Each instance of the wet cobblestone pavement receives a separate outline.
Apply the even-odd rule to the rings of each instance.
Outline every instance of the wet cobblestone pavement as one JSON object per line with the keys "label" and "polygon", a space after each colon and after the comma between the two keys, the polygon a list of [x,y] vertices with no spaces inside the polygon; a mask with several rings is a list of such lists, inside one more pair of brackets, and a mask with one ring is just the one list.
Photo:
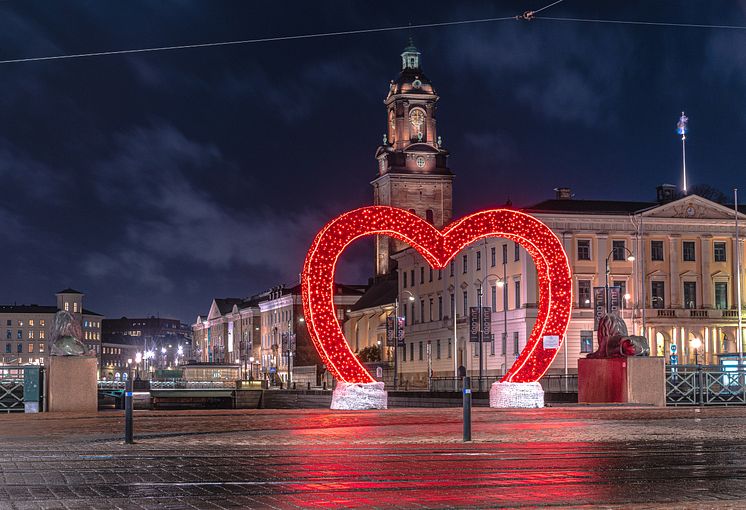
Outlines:
{"label": "wet cobblestone pavement", "polygon": [[461,409],[399,409],[364,412],[337,412],[325,410],[171,411],[135,413],[136,445],[121,444],[122,412],[105,412],[94,415],[0,415],[0,508],[29,509],[145,508],[149,509],[206,508],[424,508],[536,507],[561,506],[597,508],[746,508],[746,408],[708,409],[653,409],[569,407],[522,411],[474,410],[473,443],[461,444]]}

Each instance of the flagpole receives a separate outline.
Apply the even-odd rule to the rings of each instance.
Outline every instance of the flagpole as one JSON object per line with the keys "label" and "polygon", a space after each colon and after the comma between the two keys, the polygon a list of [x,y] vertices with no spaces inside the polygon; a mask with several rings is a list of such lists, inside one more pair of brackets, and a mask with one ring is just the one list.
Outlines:
{"label": "flagpole", "polygon": [[741,291],[741,272],[740,241],[738,221],[738,189],[734,188],[734,210],[735,214],[736,240],[736,247],[737,283],[737,302],[738,322],[737,337],[739,360],[739,368],[743,363],[743,353],[742,330],[742,314]]}
{"label": "flagpole", "polygon": [[685,148],[686,134],[688,130],[688,119],[682,110],[681,116],[677,125],[677,133],[681,134],[682,147],[683,179],[683,191],[685,195],[687,192],[687,186],[686,163],[686,153]]}

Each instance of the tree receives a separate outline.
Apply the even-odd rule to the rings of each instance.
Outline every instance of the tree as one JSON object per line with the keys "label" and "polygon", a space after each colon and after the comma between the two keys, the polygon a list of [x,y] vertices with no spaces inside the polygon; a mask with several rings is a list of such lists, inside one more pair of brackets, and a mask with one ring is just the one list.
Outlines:
{"label": "tree", "polygon": [[[688,194],[693,194],[714,202],[721,204],[728,202],[728,197],[721,191],[707,184],[698,184],[691,186],[688,190]],[[682,193],[679,198],[684,196]]]}
{"label": "tree", "polygon": [[381,356],[379,347],[375,346],[369,346],[360,350],[357,356],[362,362],[376,362],[381,361]]}

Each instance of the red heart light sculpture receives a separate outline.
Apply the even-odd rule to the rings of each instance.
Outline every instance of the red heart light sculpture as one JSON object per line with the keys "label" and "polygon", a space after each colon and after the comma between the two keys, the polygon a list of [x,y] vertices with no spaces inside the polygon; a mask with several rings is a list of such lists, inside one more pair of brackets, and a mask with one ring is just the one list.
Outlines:
{"label": "red heart light sculpture", "polygon": [[[418,216],[402,209],[383,206],[369,206],[344,213],[327,224],[317,235],[306,257],[302,277],[302,292],[305,320],[315,346],[327,368],[338,380],[351,383],[367,383],[375,381],[349,348],[336,316],[333,299],[335,267],[339,256],[350,243],[365,235],[386,235],[409,244],[435,269],[445,268],[452,258],[467,245],[487,237],[499,237],[511,239],[526,249],[535,263],[539,288],[539,299],[536,323],[523,351],[503,378],[503,382],[536,382],[546,371],[561,347],[570,317],[572,302],[572,286],[570,269],[566,254],[560,241],[546,225],[528,214],[506,209],[486,210],[469,215],[445,227],[442,232]],[[543,338],[550,335],[559,336],[560,342],[557,347],[544,347]]]}

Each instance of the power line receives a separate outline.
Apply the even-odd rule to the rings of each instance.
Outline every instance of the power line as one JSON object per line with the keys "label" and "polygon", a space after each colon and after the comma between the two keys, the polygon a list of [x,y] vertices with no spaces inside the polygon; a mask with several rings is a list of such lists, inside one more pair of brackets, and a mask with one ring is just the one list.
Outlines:
{"label": "power line", "polygon": [[551,21],[589,23],[612,24],[629,25],[652,26],[666,27],[687,28],[721,29],[732,30],[746,30],[746,26],[730,25],[718,25],[668,22],[653,22],[629,20],[615,20],[593,19],[558,17],[536,16],[531,19]]}
{"label": "power line", "polygon": [[454,21],[387,27],[329,32],[282,36],[226,41],[167,46],[82,53],[0,60],[0,64],[6,64],[79,58],[142,53],[213,47],[252,44],[285,41],[334,37],[415,29],[452,26],[515,20],[515,16],[501,17]]}
{"label": "power line", "polygon": [[0,60],[0,64],[7,64],[92,57],[178,50],[250,44],[343,36],[427,28],[433,28],[462,25],[487,23],[514,20],[523,18],[528,19],[536,13],[540,12],[560,3],[565,0],[557,0],[535,11],[528,11],[522,16],[497,17],[445,22],[429,23],[401,26],[375,28],[318,33],[239,40],[156,47],[83,53]]}

